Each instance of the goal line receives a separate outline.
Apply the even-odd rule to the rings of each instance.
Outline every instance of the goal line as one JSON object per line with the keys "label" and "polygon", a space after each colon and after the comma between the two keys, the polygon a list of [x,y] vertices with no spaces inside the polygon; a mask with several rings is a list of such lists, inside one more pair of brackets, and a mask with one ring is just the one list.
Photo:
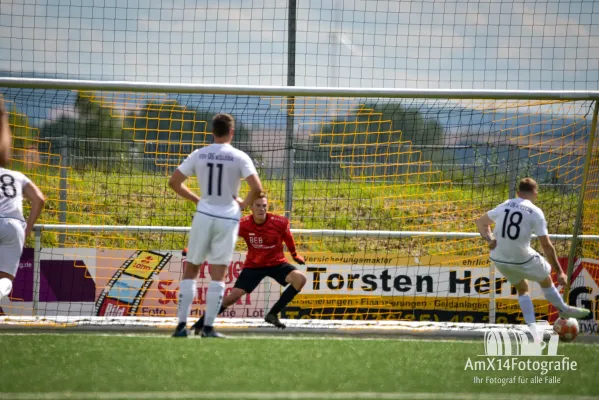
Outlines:
{"label": "goal line", "polygon": [[[428,321],[422,321],[356,320],[309,320],[281,319],[288,326],[283,333],[304,334],[331,334],[365,336],[379,335],[384,336],[393,336],[402,335],[422,337],[446,337],[478,338],[483,337],[486,331],[493,328],[514,329],[527,332],[527,325],[505,324],[459,323]],[[29,317],[6,317],[0,317],[0,330],[22,330],[25,323],[28,328],[41,329],[65,329],[71,331],[115,331],[138,332],[170,332],[178,323],[177,318],[143,317],[85,317],[63,316]],[[263,334],[281,332],[262,319],[252,318],[217,318],[215,325],[218,329],[228,333],[240,333]],[[540,323],[540,330],[551,330],[551,325]]]}

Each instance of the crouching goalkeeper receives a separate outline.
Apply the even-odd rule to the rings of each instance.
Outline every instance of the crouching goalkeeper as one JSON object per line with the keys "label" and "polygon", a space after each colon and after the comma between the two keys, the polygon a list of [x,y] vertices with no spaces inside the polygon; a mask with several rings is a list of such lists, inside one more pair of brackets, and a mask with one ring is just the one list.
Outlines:
{"label": "crouching goalkeeper", "polygon": [[[284,217],[267,213],[268,202],[264,195],[255,200],[251,207],[252,215],[246,216],[240,220],[238,236],[242,237],[248,245],[248,251],[243,268],[231,292],[224,298],[219,314],[247,293],[251,293],[260,283],[264,278],[269,277],[275,280],[282,286],[288,286],[281,295],[280,299],[274,304],[265,317],[265,321],[281,329],[287,327],[278,319],[278,314],[301,290],[306,282],[306,276],[294,266],[288,263],[283,251],[283,241],[297,264],[305,265],[304,258],[297,254],[293,237],[290,231],[290,222]],[[193,325],[196,335],[201,333],[204,322],[204,316]]]}

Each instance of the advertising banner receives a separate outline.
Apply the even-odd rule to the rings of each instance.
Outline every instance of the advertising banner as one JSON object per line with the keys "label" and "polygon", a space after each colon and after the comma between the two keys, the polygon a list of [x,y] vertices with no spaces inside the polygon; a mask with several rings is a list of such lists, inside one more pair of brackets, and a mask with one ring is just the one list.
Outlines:
{"label": "advertising banner", "polygon": [[[488,322],[490,294],[495,293],[496,323],[522,323],[522,318],[515,290],[496,269],[491,279],[488,257],[448,256],[406,257],[313,253],[306,256],[306,265],[299,268],[307,277],[306,287],[282,313],[283,318],[403,320],[467,322]],[[38,315],[104,316],[176,316],[179,283],[183,272],[185,260],[179,251],[76,249],[43,249],[40,259],[40,286]],[[599,313],[599,260],[580,259],[576,263],[569,300],[570,304],[591,308],[592,318],[580,322],[581,332],[597,334]],[[33,249],[25,249],[10,301],[0,305],[5,314],[32,315],[33,285]],[[281,294],[281,286],[266,278],[254,293],[246,295],[221,316],[232,318],[263,317]],[[204,309],[209,278],[208,265],[201,265],[196,298],[192,307],[192,318],[201,316]],[[544,299],[538,285],[531,284],[531,293],[538,319],[556,320],[557,312]],[[236,252],[226,274],[226,295],[230,292],[241,271],[245,254]],[[565,268],[568,260],[564,258],[559,260]]]}
{"label": "advertising banner", "polygon": [[154,280],[170,259],[172,254],[164,254],[148,251],[137,251],[118,268],[115,273],[109,281],[104,287],[96,302],[95,311],[95,315],[100,316],[134,316],[149,287],[153,284]]}
{"label": "advertising banner", "polygon": [[[488,258],[457,257],[453,256],[401,257],[388,257],[370,256],[356,257],[339,254],[308,255],[306,273],[308,282],[304,290],[285,311],[286,318],[370,319],[467,322],[489,322],[489,302],[491,290],[495,293],[496,319],[498,323],[519,323],[521,318],[515,288],[496,270],[493,283],[491,279]],[[537,315],[546,317],[550,310],[538,286],[531,288]]]}

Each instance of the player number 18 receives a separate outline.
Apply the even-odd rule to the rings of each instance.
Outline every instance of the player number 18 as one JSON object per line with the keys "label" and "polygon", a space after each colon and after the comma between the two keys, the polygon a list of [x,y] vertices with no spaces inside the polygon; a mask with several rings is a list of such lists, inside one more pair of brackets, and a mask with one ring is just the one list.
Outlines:
{"label": "player number 18", "polygon": [[512,240],[518,239],[520,232],[520,225],[523,217],[521,213],[517,211],[513,212],[510,216],[510,210],[506,209],[505,212],[505,216],[503,222],[502,233],[502,237],[505,238],[507,232],[507,237]]}

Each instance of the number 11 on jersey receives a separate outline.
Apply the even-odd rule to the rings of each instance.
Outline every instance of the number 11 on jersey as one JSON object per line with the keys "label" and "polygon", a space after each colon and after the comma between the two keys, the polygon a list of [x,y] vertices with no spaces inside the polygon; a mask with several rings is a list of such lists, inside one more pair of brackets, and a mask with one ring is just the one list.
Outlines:
{"label": "number 11 on jersey", "polygon": [[[218,171],[217,193],[218,197],[222,195],[222,175],[223,165],[223,163],[216,164]],[[208,195],[212,195],[213,174],[214,164],[212,163],[207,163],[207,165],[209,169],[208,174],[209,174],[208,189]]]}

